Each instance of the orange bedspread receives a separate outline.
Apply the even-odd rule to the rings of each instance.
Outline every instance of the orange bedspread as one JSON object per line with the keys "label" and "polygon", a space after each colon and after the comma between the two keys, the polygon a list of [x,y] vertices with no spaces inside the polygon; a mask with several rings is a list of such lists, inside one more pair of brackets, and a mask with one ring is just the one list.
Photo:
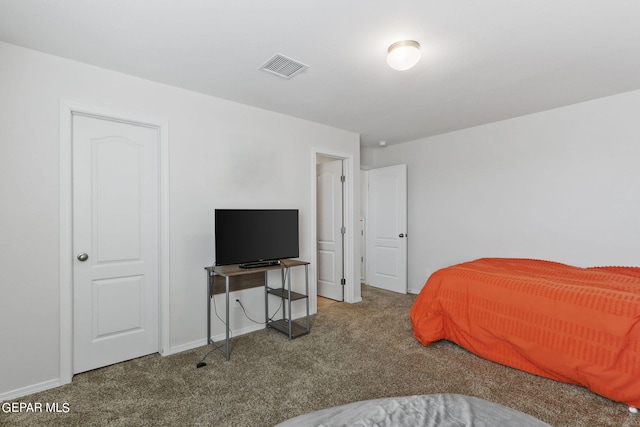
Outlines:
{"label": "orange bedspread", "polygon": [[441,269],[431,275],[410,311],[414,335],[424,346],[445,338],[486,359],[531,373],[563,382],[582,385],[595,393],[636,408],[640,407],[640,267],[606,267],[580,268],[547,261],[523,259],[485,258]]}

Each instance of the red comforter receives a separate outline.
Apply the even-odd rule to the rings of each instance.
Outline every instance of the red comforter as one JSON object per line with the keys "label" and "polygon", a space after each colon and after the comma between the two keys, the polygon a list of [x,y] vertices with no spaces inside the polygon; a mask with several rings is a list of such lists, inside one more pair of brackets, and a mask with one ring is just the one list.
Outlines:
{"label": "red comforter", "polygon": [[600,395],[636,408],[640,407],[640,267],[606,267],[580,268],[547,261],[524,259],[485,258],[441,269],[430,276],[410,311],[414,335],[424,346],[445,338],[486,359],[541,376],[564,382],[581,385]]}

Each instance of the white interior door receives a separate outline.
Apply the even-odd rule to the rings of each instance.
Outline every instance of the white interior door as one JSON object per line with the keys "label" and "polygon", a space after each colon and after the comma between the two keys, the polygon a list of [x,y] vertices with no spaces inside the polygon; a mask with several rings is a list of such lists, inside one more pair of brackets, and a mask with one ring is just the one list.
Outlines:
{"label": "white interior door", "polygon": [[318,295],[340,301],[344,300],[344,287],[343,283],[344,271],[343,252],[344,248],[343,219],[343,160],[333,160],[317,164],[317,245],[318,281]]}
{"label": "white interior door", "polygon": [[73,244],[74,250],[73,293],[73,372],[78,373],[148,354],[158,352],[158,261],[159,255],[158,228],[159,206],[158,151],[158,129],[145,126],[74,114],[72,134],[73,166]]}
{"label": "white interior door", "polygon": [[407,173],[406,164],[369,170],[369,180],[367,238],[367,281],[369,285],[401,293],[407,293]]}

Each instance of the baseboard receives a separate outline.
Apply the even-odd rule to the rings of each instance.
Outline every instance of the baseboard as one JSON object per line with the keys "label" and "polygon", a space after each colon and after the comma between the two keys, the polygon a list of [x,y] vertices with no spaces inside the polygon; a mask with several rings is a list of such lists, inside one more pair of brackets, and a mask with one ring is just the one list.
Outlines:
{"label": "baseboard", "polygon": [[60,379],[54,379],[50,380],[36,384],[21,388],[2,393],[0,393],[0,402],[11,400],[39,392],[58,387],[62,385]]}
{"label": "baseboard", "polygon": [[[0,402],[14,399],[46,390],[58,387],[63,385],[60,379],[54,379],[43,382],[18,389],[8,391],[0,394]],[[202,339],[179,345],[170,347],[162,356],[167,356],[183,352],[189,350],[207,345],[207,340],[204,338]],[[231,338],[257,331],[266,328],[261,324],[256,324],[237,330],[231,332]],[[213,341],[217,342],[225,340],[227,334],[223,333],[211,337]],[[293,315],[295,320],[303,317],[307,314],[301,314],[298,316]]]}
{"label": "baseboard", "polygon": [[[162,356],[167,356],[207,345],[206,337],[202,339],[198,340],[172,347]],[[230,337],[232,338],[260,330],[265,328],[265,326],[261,324],[256,324],[240,329],[236,330],[232,330]],[[217,342],[225,340],[226,336],[225,332],[211,337],[214,342]]]}

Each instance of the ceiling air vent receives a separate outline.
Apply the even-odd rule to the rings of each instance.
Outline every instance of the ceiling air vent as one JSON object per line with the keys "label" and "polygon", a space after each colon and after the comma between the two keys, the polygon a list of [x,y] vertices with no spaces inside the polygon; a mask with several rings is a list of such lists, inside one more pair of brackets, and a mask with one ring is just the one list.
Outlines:
{"label": "ceiling air vent", "polygon": [[310,67],[292,59],[276,53],[275,55],[258,68],[271,73],[287,79],[291,78]]}

